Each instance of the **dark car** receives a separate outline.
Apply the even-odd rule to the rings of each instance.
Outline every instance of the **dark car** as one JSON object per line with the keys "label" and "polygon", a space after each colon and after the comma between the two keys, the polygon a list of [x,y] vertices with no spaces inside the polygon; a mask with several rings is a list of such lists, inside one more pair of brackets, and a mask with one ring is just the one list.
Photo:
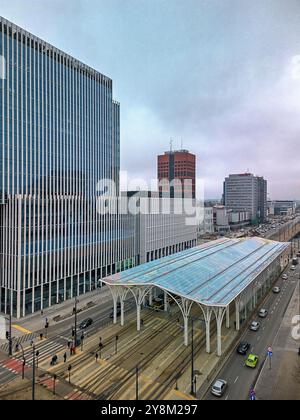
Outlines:
{"label": "dark car", "polygon": [[[120,316],[121,314],[121,308],[119,307],[117,307],[117,316]],[[114,317],[114,311],[112,307],[112,313],[111,311],[110,318],[113,319]]]}
{"label": "dark car", "polygon": [[92,326],[93,320],[90,318],[89,318],[85,320],[80,324],[80,329],[85,329],[89,327],[91,324]]}
{"label": "dark car", "polygon": [[237,349],[237,353],[242,355],[246,355],[250,347],[250,344],[246,342],[241,342]]}

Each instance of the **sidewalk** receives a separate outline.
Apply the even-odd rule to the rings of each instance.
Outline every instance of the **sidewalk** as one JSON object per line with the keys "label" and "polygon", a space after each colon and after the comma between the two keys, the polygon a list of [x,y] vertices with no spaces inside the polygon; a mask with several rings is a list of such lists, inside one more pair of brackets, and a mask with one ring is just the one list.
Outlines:
{"label": "sidewalk", "polygon": [[[300,356],[298,356],[298,349],[300,346],[300,339],[293,338],[292,333],[293,328],[297,333],[297,324],[293,322],[293,318],[300,315],[300,286],[299,281],[297,287],[287,310],[276,338],[273,344],[272,370],[269,369],[269,360],[266,361],[255,388],[258,400],[300,400]],[[298,335],[299,333],[299,319],[298,321]]]}

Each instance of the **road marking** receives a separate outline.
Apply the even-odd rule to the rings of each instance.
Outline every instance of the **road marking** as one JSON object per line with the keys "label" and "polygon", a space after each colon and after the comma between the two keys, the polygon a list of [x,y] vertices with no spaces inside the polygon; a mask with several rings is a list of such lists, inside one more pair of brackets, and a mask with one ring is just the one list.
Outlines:
{"label": "road marking", "polygon": [[239,378],[239,376],[235,379],[234,384],[236,384]]}
{"label": "road marking", "polygon": [[229,398],[229,393],[225,399],[227,401]]}
{"label": "road marking", "polygon": [[29,330],[17,325],[12,325],[13,328],[18,330],[18,331],[22,332],[26,334],[31,334],[32,332],[33,331],[29,331]]}
{"label": "road marking", "polygon": [[257,341],[259,341],[261,337],[259,336],[257,339]]}

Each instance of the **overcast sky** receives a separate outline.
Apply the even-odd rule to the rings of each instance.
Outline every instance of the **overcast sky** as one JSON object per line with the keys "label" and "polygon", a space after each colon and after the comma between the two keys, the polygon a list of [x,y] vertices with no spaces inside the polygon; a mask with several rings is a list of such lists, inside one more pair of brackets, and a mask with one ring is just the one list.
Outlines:
{"label": "overcast sky", "polygon": [[121,102],[121,166],[133,177],[156,178],[156,155],[169,149],[170,138],[174,138],[174,148],[180,148],[182,138],[183,146],[197,155],[197,176],[204,179],[206,198],[221,197],[223,179],[227,174],[248,171],[265,176],[269,183],[270,198],[300,199],[300,75],[292,64],[300,53],[300,0],[66,0],[0,0],[0,14],[114,79],[114,98]]}

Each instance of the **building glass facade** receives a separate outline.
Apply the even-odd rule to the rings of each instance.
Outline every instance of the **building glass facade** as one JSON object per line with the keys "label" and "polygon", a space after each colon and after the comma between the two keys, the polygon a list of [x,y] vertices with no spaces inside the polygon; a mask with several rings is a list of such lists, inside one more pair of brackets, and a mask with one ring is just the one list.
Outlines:
{"label": "building glass facade", "polygon": [[[118,195],[120,159],[120,106],[113,99],[112,80],[0,17],[0,54],[4,60],[5,75],[0,80],[0,290],[1,312],[8,313],[11,304],[14,316],[20,317],[97,288],[98,280],[122,266],[122,261],[132,258],[135,264],[134,231],[134,218],[121,219],[116,215],[99,215],[97,211],[97,182],[102,179],[111,179],[115,181]],[[120,236],[122,226],[126,228]]]}

